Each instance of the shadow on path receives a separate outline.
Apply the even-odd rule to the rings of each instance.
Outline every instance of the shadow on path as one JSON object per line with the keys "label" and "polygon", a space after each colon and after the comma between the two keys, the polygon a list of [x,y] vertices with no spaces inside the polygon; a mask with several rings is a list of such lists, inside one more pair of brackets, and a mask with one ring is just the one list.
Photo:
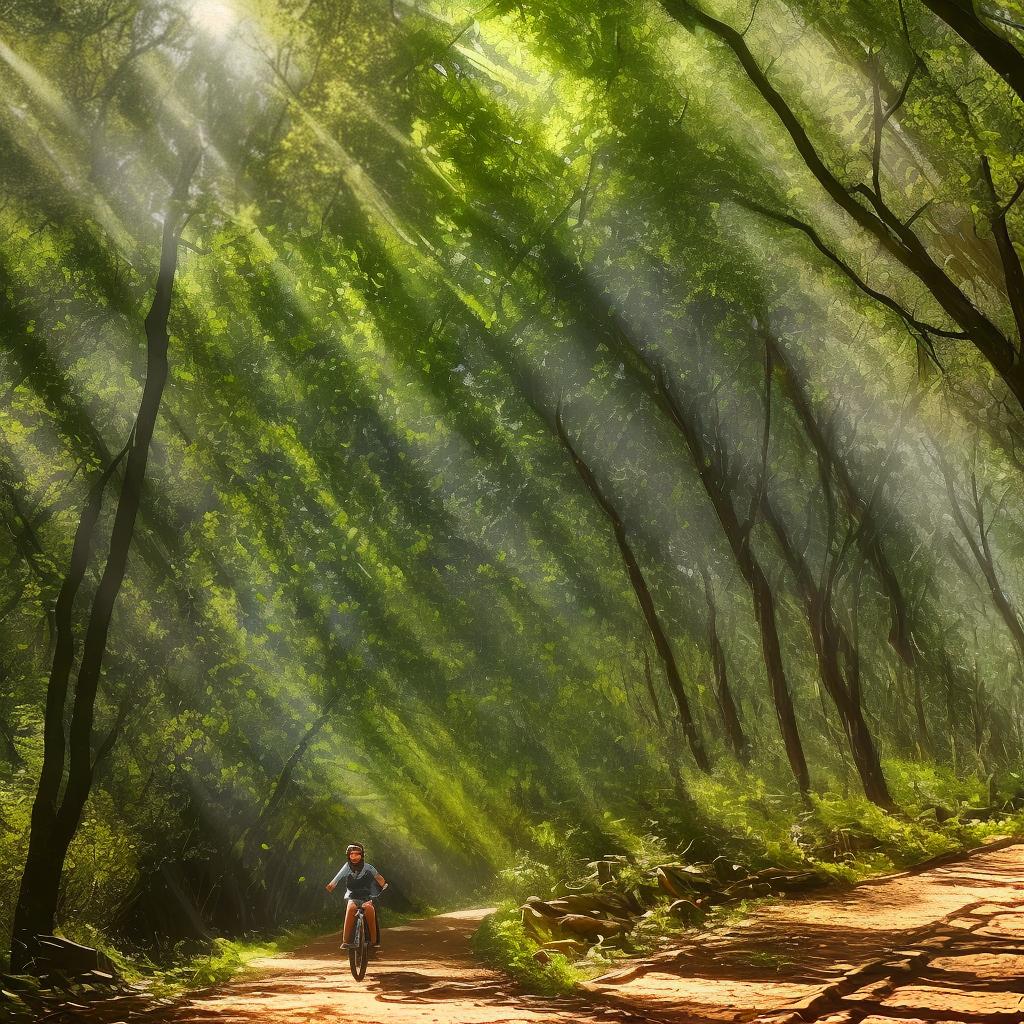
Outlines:
{"label": "shadow on path", "polygon": [[740,925],[695,939],[592,981],[577,998],[533,997],[519,992],[507,978],[474,962],[468,940],[488,909],[444,915],[384,930],[385,950],[372,962],[362,984],[353,980],[335,934],[295,953],[255,962],[253,972],[224,988],[195,998],[175,1015],[175,1024],[579,1024],[661,1022],[761,1022],[765,1024],[940,1024],[1024,1024],[1024,843],[995,844],[960,860],[858,886],[848,892],[767,904]]}
{"label": "shadow on path", "polygon": [[645,1007],[665,1018],[685,1022],[772,1022],[776,1024],[879,1024],[941,1021],[947,1024],[1024,1024],[1024,845],[1018,842],[993,845],[957,862],[870,882],[844,893],[768,904],[737,927],[701,937],[695,942],[623,968],[592,982],[587,989],[624,1007]]}

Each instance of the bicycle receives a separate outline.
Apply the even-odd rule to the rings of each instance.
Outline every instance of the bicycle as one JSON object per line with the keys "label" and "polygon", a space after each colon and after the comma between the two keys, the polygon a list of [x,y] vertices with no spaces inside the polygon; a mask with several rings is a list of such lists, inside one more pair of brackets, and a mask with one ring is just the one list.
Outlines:
{"label": "bicycle", "polygon": [[[368,963],[371,938],[364,911],[365,902],[357,908],[351,939],[351,944],[349,950],[349,962],[352,975],[355,980],[361,981],[365,975]],[[379,901],[383,892],[371,898],[379,913]],[[377,926],[379,934],[380,924],[378,916]]]}

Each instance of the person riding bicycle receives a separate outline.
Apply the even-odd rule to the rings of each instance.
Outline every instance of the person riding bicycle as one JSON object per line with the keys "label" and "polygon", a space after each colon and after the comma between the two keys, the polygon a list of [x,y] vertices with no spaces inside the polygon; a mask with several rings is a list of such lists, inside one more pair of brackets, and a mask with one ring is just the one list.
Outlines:
{"label": "person riding bicycle", "polygon": [[[360,843],[348,845],[346,852],[346,862],[331,881],[326,886],[327,892],[333,892],[341,880],[346,882],[344,898],[348,901],[344,923],[342,949],[351,948],[351,938],[356,916],[357,908],[362,907],[370,934],[374,936],[373,947],[378,950],[381,946],[379,925],[376,916],[373,900],[388,888],[388,884],[372,864],[365,864],[364,847]],[[374,892],[375,885],[380,888],[378,892]]]}

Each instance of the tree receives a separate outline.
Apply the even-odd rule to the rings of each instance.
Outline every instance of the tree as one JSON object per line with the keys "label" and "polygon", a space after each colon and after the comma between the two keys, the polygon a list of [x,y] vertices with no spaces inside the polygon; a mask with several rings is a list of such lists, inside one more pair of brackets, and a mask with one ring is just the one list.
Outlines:
{"label": "tree", "polygon": [[[846,185],[826,163],[794,109],[762,69],[741,32],[708,14],[702,7],[687,0],[663,0],[665,11],[687,29],[704,28],[724,43],[735,54],[752,86],[778,117],[808,171],[834,203],[890,257],[923,285],[956,328],[952,329],[922,321],[891,296],[867,284],[840,255],[829,246],[812,226],[789,213],[777,213],[756,202],[749,205],[783,224],[799,230],[857,287],[898,314],[928,349],[937,337],[968,341],[994,369],[1018,401],[1024,406],[1024,370],[1015,344],[974,301],[931,252],[925,236],[914,227],[919,211],[902,217],[885,198],[880,164],[884,130],[905,100],[917,68],[916,63],[895,101],[884,110],[876,83],[874,102],[871,182]],[[1011,263],[1018,261],[1010,246]],[[1016,277],[1011,270],[1008,281]]]}
{"label": "tree", "polygon": [[690,706],[671,644],[656,609],[650,590],[627,538],[624,524],[600,487],[592,471],[573,445],[565,429],[560,408],[556,411],[555,423],[559,438],[569,453],[576,469],[588,490],[611,524],[626,571],[666,674],[670,690],[674,699],[680,723],[697,766],[702,772],[710,772],[711,765]]}
{"label": "tree", "polygon": [[[109,753],[121,724],[117,722],[95,752],[93,748],[94,709],[114,606],[123,580],[142,493],[151,442],[167,377],[168,324],[181,234],[188,217],[186,206],[190,186],[202,152],[194,145],[185,150],[163,226],[160,260],[153,302],[145,321],[147,368],[144,389],[129,441],[93,486],[79,523],[70,566],[59,593],[55,615],[57,633],[47,695],[44,731],[44,758],[32,813],[32,824],[12,932],[11,962],[16,971],[31,966],[38,951],[38,936],[52,933],[61,878],[67,851],[80,823],[98,763]],[[72,689],[70,682],[74,659],[73,611],[75,599],[85,574],[105,488],[122,458],[126,458],[126,467],[117,504],[106,563],[90,609],[81,660]],[[63,727],[69,688],[73,690],[72,712],[67,733]]]}

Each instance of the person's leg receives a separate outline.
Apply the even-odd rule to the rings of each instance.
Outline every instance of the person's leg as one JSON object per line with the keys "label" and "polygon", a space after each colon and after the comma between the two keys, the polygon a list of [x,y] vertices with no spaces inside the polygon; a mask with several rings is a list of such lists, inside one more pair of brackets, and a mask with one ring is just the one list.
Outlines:
{"label": "person's leg", "polygon": [[376,910],[373,903],[366,903],[364,906],[364,913],[367,923],[369,934],[374,937],[372,940],[375,945],[380,945],[380,936],[378,928]]}
{"label": "person's leg", "polygon": [[347,945],[351,940],[357,908],[356,904],[353,900],[349,900],[347,905],[343,929],[343,942]]}

